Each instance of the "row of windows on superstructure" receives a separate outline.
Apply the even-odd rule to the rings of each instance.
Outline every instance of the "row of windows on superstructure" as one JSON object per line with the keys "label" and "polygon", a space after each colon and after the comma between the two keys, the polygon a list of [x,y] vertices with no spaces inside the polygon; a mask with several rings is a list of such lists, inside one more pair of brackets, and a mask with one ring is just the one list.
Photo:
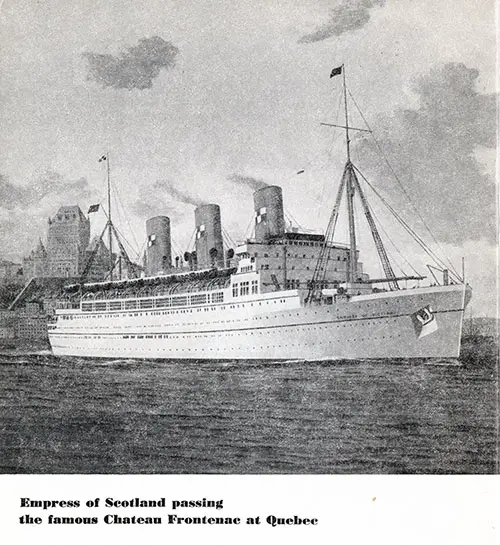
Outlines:
{"label": "row of windows on superstructure", "polygon": [[[281,246],[284,248],[292,246],[302,246],[317,247],[321,247],[325,244],[323,242],[305,241],[289,241]],[[254,255],[257,256],[256,252]]]}
{"label": "row of windows on superstructure", "polygon": [[82,311],[88,312],[97,311],[117,311],[124,310],[147,309],[177,307],[192,305],[199,305],[224,302],[224,294],[221,290],[220,292],[206,293],[179,296],[141,299],[119,300],[88,302],[82,302],[81,307]]}
{"label": "row of windows on superstructure", "polygon": [[[250,287],[251,289],[251,294],[255,294],[258,293],[258,281],[251,281],[251,286],[248,281],[239,283],[234,283],[232,287],[232,293],[233,297],[248,295],[250,294]],[[305,285],[308,289],[312,287],[312,281],[310,280],[301,282],[299,279],[287,279],[285,283],[285,289],[297,289]],[[328,288],[328,282],[323,282],[318,285],[319,288]]]}
{"label": "row of windows on superstructure", "polygon": [[[261,264],[260,269],[263,270],[282,270],[282,269],[281,265],[277,265],[276,267],[272,267],[270,268],[269,264]],[[334,266],[333,271],[334,272],[345,272],[346,269],[343,267],[339,268]],[[313,270],[308,266],[304,267],[306,268],[298,268],[297,270],[307,270],[305,271]],[[296,270],[296,268],[294,265],[287,267],[287,270]],[[331,269],[330,267],[330,271],[331,273]]]}
{"label": "row of windows on superstructure", "polygon": [[[341,259],[341,255],[337,255],[337,261],[347,261],[347,257],[345,254]],[[287,253],[285,257],[294,258],[300,258],[299,254],[292,255],[291,253]],[[302,258],[310,259],[314,259],[316,255],[307,256],[306,254],[302,254]],[[284,258],[283,254],[281,254],[277,252],[276,254],[276,258]],[[262,257],[267,258],[272,257],[268,253],[264,253]],[[253,257],[259,257],[257,252],[253,253]]]}
{"label": "row of windows on superstructure", "polygon": [[234,283],[232,286],[232,297],[245,296],[251,294],[258,294],[258,282],[259,281],[255,280],[250,281],[245,281],[238,283]]}
{"label": "row of windows on superstructure", "polygon": [[[285,284],[285,289],[298,289],[301,287],[307,287],[307,289],[311,289],[313,286],[312,280],[302,281],[302,282],[298,279],[286,279]],[[320,282],[317,284],[317,288],[324,289],[329,287],[329,283],[325,281],[326,282]],[[339,287],[335,283],[333,287]]]}
{"label": "row of windows on superstructure", "polygon": [[[153,316],[160,315],[181,314],[197,312],[207,312],[220,310],[245,308],[245,306],[258,306],[282,303],[286,303],[286,299],[275,299],[271,300],[235,304],[225,306],[225,305],[215,307],[206,306],[202,308],[198,308],[194,309],[190,308],[178,310],[172,310],[160,312],[151,311],[151,312],[145,311],[128,313],[128,317],[143,316],[144,314]],[[118,319],[121,317],[127,317],[126,313],[123,314],[116,313],[112,314],[104,314],[76,315],[72,314],[59,316],[60,320],[95,319]],[[219,323],[217,322],[209,321],[212,323]],[[245,317],[245,321],[249,320]],[[255,317],[251,319],[258,319]],[[230,320],[230,322],[235,320]]]}

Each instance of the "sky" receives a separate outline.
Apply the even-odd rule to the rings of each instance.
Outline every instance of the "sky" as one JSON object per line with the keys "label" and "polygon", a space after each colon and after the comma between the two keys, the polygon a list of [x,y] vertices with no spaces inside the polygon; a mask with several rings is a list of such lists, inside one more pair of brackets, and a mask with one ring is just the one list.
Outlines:
{"label": "sky", "polygon": [[[338,129],[322,126],[322,122],[342,124],[342,77],[328,78],[333,67],[345,64],[351,126],[372,128],[374,138],[360,131],[353,136],[353,163],[441,257],[444,253],[458,271],[465,256],[466,276],[474,289],[473,315],[496,316],[496,202],[495,159],[497,114],[495,0],[300,0],[263,1],[259,0],[92,0],[3,0],[0,6],[0,257],[19,262],[46,234],[47,219],[63,204],[79,204],[85,213],[91,203],[105,202],[105,168],[98,158],[109,153],[115,222],[134,255],[144,248],[146,218],[163,213],[171,218],[175,253],[184,253],[193,237],[195,205],[205,202],[220,203],[224,228],[235,242],[245,239],[253,218],[252,191],[262,183],[282,185],[287,216],[303,228],[320,231],[326,227],[345,160],[344,134]],[[425,274],[428,257],[406,236],[368,186],[365,191],[383,228],[382,235],[401,272],[412,273],[409,263]],[[366,227],[359,219],[360,247],[365,269],[375,277],[381,272]],[[91,217],[93,234],[101,233],[104,216],[101,212]],[[345,218],[339,218],[338,239],[346,238]]]}

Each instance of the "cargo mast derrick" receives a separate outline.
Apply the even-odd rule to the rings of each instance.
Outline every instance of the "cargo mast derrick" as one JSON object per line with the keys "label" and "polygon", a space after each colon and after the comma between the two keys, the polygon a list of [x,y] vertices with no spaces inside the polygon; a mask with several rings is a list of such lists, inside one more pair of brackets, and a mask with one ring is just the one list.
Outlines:
{"label": "cargo mast derrick", "polygon": [[397,280],[367,201],[356,174],[357,169],[351,161],[349,129],[372,133],[371,130],[357,128],[349,126],[345,65],[340,67],[333,70],[330,77],[342,73],[345,121],[345,125],[339,125],[328,123],[320,123],[323,125],[343,128],[345,132],[346,150],[346,162],[340,185],[337,194],[334,207],[326,230],[324,242],[321,248],[319,257],[317,261],[306,299],[307,302],[320,301],[326,277],[331,246],[334,240],[334,236],[344,190],[346,194],[349,233],[349,257],[346,275],[348,283],[353,283],[357,281],[357,247],[354,208],[354,197],[357,191],[360,198],[364,213],[374,241],[376,249],[386,277],[390,290],[399,290]]}
{"label": "cargo mast derrick", "polygon": [[[108,272],[110,281],[113,281],[113,275],[116,264],[113,252],[113,235],[116,240],[120,254],[118,262],[123,258],[127,266],[128,275],[137,276],[137,265],[130,259],[114,225],[112,221],[111,192],[110,167],[110,155],[107,153],[100,157],[99,162],[106,162],[107,199],[107,204],[108,212],[104,212],[107,219],[105,226],[91,254],[88,259],[80,278],[83,283],[86,280],[99,249],[99,244],[103,239],[107,230],[108,236],[109,268]],[[120,271],[119,276],[121,276],[121,270]]]}

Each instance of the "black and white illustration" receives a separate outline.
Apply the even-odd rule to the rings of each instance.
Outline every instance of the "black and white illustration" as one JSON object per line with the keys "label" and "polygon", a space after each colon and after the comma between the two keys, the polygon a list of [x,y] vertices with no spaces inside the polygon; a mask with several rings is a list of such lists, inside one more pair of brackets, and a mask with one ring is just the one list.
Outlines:
{"label": "black and white illustration", "polygon": [[180,1],[171,0],[82,2],[6,0],[1,4],[0,277],[1,473],[220,474],[496,473],[496,366],[497,342],[495,161],[497,132],[495,2],[386,0]]}

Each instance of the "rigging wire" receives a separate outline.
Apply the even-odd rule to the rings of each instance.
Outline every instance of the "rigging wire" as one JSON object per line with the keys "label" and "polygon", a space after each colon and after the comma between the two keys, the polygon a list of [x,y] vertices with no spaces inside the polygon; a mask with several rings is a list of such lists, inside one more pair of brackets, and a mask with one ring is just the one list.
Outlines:
{"label": "rigging wire", "polygon": [[186,251],[189,252],[191,247],[192,248],[195,249],[195,247],[194,242],[196,233],[196,229],[195,227],[190,238],[188,244]]}
{"label": "rigging wire", "polygon": [[[114,192],[125,216],[126,221],[135,243],[136,247],[134,249],[124,236],[124,238],[132,249],[136,253],[139,246],[139,244],[135,236],[134,230],[132,228],[129,220],[129,216],[127,214],[117,187],[115,183],[112,178],[111,183],[112,188],[114,188]],[[118,209],[119,216],[121,217],[120,210]]]}
{"label": "rigging wire", "polygon": [[124,242],[129,246],[129,250],[132,250],[136,255],[137,249],[133,248],[130,243],[125,237],[122,231],[119,229],[113,224],[113,227],[114,229],[120,236],[123,241]]}
{"label": "rigging wire", "polygon": [[[120,230],[113,223],[113,226],[118,233],[123,239],[124,242],[128,245],[129,249],[132,253],[136,255],[136,259],[140,259],[140,255],[137,251],[138,244],[133,231],[129,222],[129,227],[131,231],[137,246],[135,249],[132,245]],[[107,221],[109,221],[109,217],[107,212],[103,204],[104,199],[99,192],[95,192],[98,198],[100,199],[98,203],[100,210],[102,210]],[[115,193],[120,201],[120,204],[122,207],[124,213],[125,211],[120,199],[119,192],[111,179],[111,184],[115,189]],[[120,219],[122,217],[119,209],[117,209],[118,214]]]}
{"label": "rigging wire", "polygon": [[291,212],[287,209],[285,211],[284,209],[284,214],[286,218],[286,219],[290,220],[291,223],[295,224],[298,228],[303,230],[303,228],[297,220],[292,216]]}
{"label": "rigging wire", "polygon": [[253,214],[252,216],[249,223],[246,228],[244,234],[245,238],[252,238],[252,236],[254,233],[254,224],[255,220]]}
{"label": "rigging wire", "polygon": [[[334,144],[340,136],[340,131],[332,131],[332,136],[328,151],[326,160],[320,165],[320,167],[324,166],[326,162],[331,162],[333,154]],[[337,124],[338,120],[342,103],[342,94],[343,96],[342,89],[339,93],[339,97],[337,106],[337,110],[334,119]],[[326,177],[322,185],[321,197],[322,203],[325,199],[325,191],[328,180],[329,181]]]}
{"label": "rigging wire", "polygon": [[[325,152],[325,148],[321,149],[307,161],[302,164],[302,169],[305,171],[314,164],[320,168],[331,161],[331,155],[333,151],[333,145],[334,141],[338,138],[338,131],[333,131],[330,143],[326,147],[326,155]],[[341,105],[342,94],[340,91],[338,104],[337,111],[335,115],[336,121],[338,118]],[[288,181],[295,177],[296,173],[286,180]],[[322,160],[315,163],[316,160],[322,158]]]}
{"label": "rigging wire", "polygon": [[[337,131],[333,131],[331,135],[331,142],[326,147],[326,151],[324,148],[319,151],[307,161],[302,163],[300,172],[295,171],[293,175],[287,177],[282,181],[286,183],[294,181],[297,175],[300,174],[308,176],[308,172],[311,167],[321,170],[326,164],[331,162],[335,143],[339,136]],[[338,120],[340,110],[342,101],[342,94],[340,91],[335,120]],[[324,201],[325,188],[330,179],[325,178],[321,190],[321,196],[320,200]],[[295,223],[300,229],[304,230],[304,229],[288,210],[286,211],[293,223]],[[249,226],[245,232],[245,237],[249,230]]]}
{"label": "rigging wire", "polygon": [[235,247],[236,245],[235,241],[234,240],[224,227],[222,227],[222,232],[226,237],[229,242],[229,247]]}
{"label": "rigging wire", "polygon": [[427,246],[423,240],[409,225],[396,211],[380,193],[375,188],[359,170],[355,165],[354,167],[358,173],[381,201],[398,221],[407,231],[419,244],[433,260],[435,260],[439,265],[444,266],[444,264],[440,258]]}
{"label": "rigging wire", "polygon": [[[386,239],[392,246],[396,252],[417,276],[420,274],[411,263],[399,249],[387,231],[384,227],[383,222],[379,218],[375,212],[373,207],[370,202],[366,202],[369,208],[372,215],[376,221],[380,230],[381,230],[384,235]],[[404,276],[407,276],[401,264],[394,256],[391,252],[391,258],[397,264]],[[358,150],[354,147],[354,154],[359,162],[359,155]]]}
{"label": "rigging wire", "polygon": [[[180,251],[180,247],[174,239],[175,238],[171,237],[171,243],[173,250],[174,248],[174,253],[182,259],[182,251]],[[175,256],[174,257],[175,259]]]}
{"label": "rigging wire", "polygon": [[[129,250],[130,250],[135,254],[137,255],[137,259],[141,258],[140,257],[139,254],[136,254],[137,250],[131,246],[130,242],[129,242],[121,231],[113,224],[112,226],[115,232],[115,236],[118,235],[122,238],[125,243],[129,246]],[[103,207],[103,212],[108,220],[109,222],[109,218],[104,208]]]}
{"label": "rigging wire", "polygon": [[[357,167],[353,165],[355,169],[367,184],[397,220],[414,239],[431,258],[432,259],[443,268],[446,269],[447,267],[446,263],[438,256],[408,224],[394,209],[388,202],[374,187],[360,171]],[[449,272],[460,282],[460,278],[453,269]]]}
{"label": "rigging wire", "polygon": [[[138,255],[138,261],[143,261],[145,252],[146,251],[147,239],[143,242],[143,244]],[[141,263],[141,268],[143,264],[144,263]]]}
{"label": "rigging wire", "polygon": [[358,105],[351,92],[349,90],[349,94],[355,106],[369,130],[374,141],[386,164],[411,205],[432,239],[443,255],[448,264],[445,268],[449,268],[458,278],[459,276],[451,261],[446,254],[430,229],[426,222],[413,202],[405,188],[394,169],[390,163],[386,155],[378,141],[375,137],[371,128]]}
{"label": "rigging wire", "polygon": [[[406,258],[402,252],[399,249],[393,240],[385,229],[382,223],[379,219],[372,206],[369,204],[369,208],[379,227],[388,241],[397,253],[411,270],[415,273],[418,277],[420,274],[410,262]],[[401,264],[394,256],[392,253],[391,257],[395,261],[402,272],[404,276],[408,276],[401,265]]]}
{"label": "rigging wire", "polygon": [[228,238],[224,231],[222,231],[223,247],[224,248],[227,250],[232,247],[231,243]]}

